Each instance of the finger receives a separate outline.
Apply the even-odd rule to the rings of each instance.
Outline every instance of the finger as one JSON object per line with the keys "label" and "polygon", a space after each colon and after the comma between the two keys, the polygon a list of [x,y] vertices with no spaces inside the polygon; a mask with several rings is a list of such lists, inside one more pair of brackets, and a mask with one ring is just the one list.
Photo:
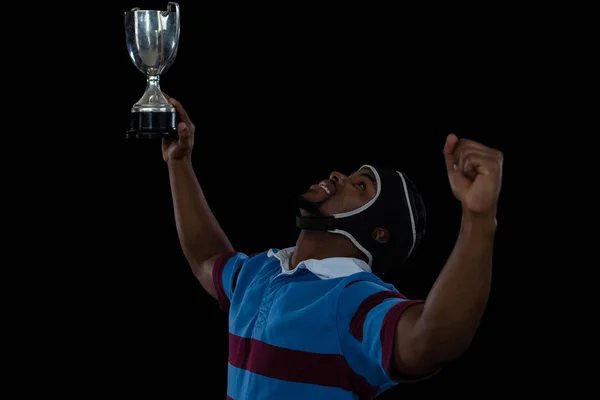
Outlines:
{"label": "finger", "polygon": [[488,155],[475,152],[473,152],[466,156],[461,158],[459,165],[459,169],[463,174],[471,179],[475,179],[476,175],[480,174],[484,175],[489,173],[494,165],[496,165],[496,160],[492,157]]}
{"label": "finger", "polygon": [[190,131],[186,123],[182,122],[178,124],[178,126],[179,146],[183,149],[189,149],[191,146],[191,136]]}
{"label": "finger", "polygon": [[470,180],[474,180],[477,174],[476,167],[474,161],[474,160],[467,158],[464,162],[462,166],[463,167],[459,167],[463,175],[470,179]]}
{"label": "finger", "polygon": [[449,134],[446,139],[445,145],[444,148],[444,154],[451,154],[454,152],[455,148],[459,141],[458,137],[454,134]]}
{"label": "finger", "polygon": [[167,98],[171,104],[175,107],[180,118],[182,122],[185,122],[188,126],[189,129],[192,125],[191,121],[187,113],[179,101],[171,97]]}
{"label": "finger", "polygon": [[454,168],[455,162],[453,155],[458,144],[459,140],[457,136],[453,134],[449,134],[446,139],[445,145],[443,151],[445,159],[446,166],[449,174],[450,173],[454,172]]}
{"label": "finger", "polygon": [[493,155],[479,148],[475,147],[463,147],[460,144],[454,154],[454,161],[459,167],[460,170],[464,165],[465,160],[471,157],[493,158]]}
{"label": "finger", "polygon": [[472,140],[466,139],[461,139],[460,142],[459,148],[469,149],[476,150],[480,152],[494,156],[501,154],[498,150],[484,145],[478,142]]}
{"label": "finger", "polygon": [[165,150],[166,150],[173,141],[177,139],[171,138],[163,138],[161,141],[162,145],[162,149]]}

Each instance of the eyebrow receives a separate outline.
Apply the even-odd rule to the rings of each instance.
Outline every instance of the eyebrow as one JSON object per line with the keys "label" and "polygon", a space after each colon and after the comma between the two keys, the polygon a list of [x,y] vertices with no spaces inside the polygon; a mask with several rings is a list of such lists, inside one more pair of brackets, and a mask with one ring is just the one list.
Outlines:
{"label": "eyebrow", "polygon": [[375,177],[368,173],[364,172],[360,173],[360,175],[369,179],[372,183],[376,185],[377,183]]}

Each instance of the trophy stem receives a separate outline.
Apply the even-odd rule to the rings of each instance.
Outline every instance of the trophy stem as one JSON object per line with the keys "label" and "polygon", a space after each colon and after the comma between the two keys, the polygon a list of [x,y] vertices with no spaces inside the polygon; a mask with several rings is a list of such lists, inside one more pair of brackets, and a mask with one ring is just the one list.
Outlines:
{"label": "trophy stem", "polygon": [[154,86],[157,88],[161,87],[160,86],[160,75],[148,75],[147,78],[147,90],[150,86]]}
{"label": "trophy stem", "polygon": [[160,88],[160,75],[147,75],[146,89],[142,97],[135,103],[134,108],[142,106],[146,108],[150,106],[172,108],[172,106],[163,94]]}
{"label": "trophy stem", "polygon": [[163,94],[160,88],[160,75],[147,75],[147,83],[145,92],[138,102],[135,103],[132,109],[131,129],[128,132],[127,137],[134,138],[172,138],[177,137],[176,120],[176,111]]}

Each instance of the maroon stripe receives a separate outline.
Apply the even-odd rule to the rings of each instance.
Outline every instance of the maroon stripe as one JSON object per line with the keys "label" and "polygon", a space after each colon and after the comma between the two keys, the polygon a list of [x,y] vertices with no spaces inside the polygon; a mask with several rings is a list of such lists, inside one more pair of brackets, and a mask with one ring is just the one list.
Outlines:
{"label": "maroon stripe", "polygon": [[227,395],[226,400],[235,400],[229,396],[228,397]]}
{"label": "maroon stripe", "polygon": [[332,387],[337,387],[357,394],[360,399],[371,399],[375,397],[378,387],[372,386],[362,377],[357,374],[351,369],[342,355],[334,354],[321,354],[289,349],[272,345],[250,338],[243,338],[230,333],[229,338],[229,363],[233,366],[257,374],[284,381],[304,383]]}
{"label": "maroon stripe", "polygon": [[238,253],[234,251],[230,251],[221,254],[216,260],[213,269],[213,283],[215,287],[217,295],[218,304],[223,311],[227,312],[229,311],[230,303],[223,286],[222,274],[226,263],[231,257]]}
{"label": "maroon stripe", "polygon": [[388,375],[397,382],[404,381],[415,381],[427,379],[427,377],[416,379],[401,377],[394,373],[392,364],[396,327],[399,320],[403,312],[410,307],[415,305],[425,303],[421,300],[407,300],[393,306],[387,313],[383,321],[380,332],[380,337],[382,349],[382,358],[381,363]]}
{"label": "maroon stripe", "polygon": [[388,290],[390,291],[383,291],[372,294],[362,301],[352,319],[350,325],[350,332],[356,339],[362,342],[363,336],[363,328],[368,314],[372,309],[380,304],[385,300],[391,298],[397,298],[406,299],[403,295],[395,291]]}

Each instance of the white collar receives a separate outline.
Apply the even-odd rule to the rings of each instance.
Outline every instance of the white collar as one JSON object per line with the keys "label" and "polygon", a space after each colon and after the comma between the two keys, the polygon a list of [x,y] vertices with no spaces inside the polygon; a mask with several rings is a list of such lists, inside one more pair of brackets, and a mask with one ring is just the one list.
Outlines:
{"label": "white collar", "polygon": [[320,260],[310,259],[302,261],[294,270],[290,270],[289,265],[290,261],[296,247],[292,247],[280,250],[269,249],[268,253],[268,257],[279,259],[282,269],[282,274],[290,275],[302,268],[306,268],[321,279],[330,279],[346,277],[356,273],[365,272],[371,272],[371,268],[363,260],[347,257],[333,257]]}

